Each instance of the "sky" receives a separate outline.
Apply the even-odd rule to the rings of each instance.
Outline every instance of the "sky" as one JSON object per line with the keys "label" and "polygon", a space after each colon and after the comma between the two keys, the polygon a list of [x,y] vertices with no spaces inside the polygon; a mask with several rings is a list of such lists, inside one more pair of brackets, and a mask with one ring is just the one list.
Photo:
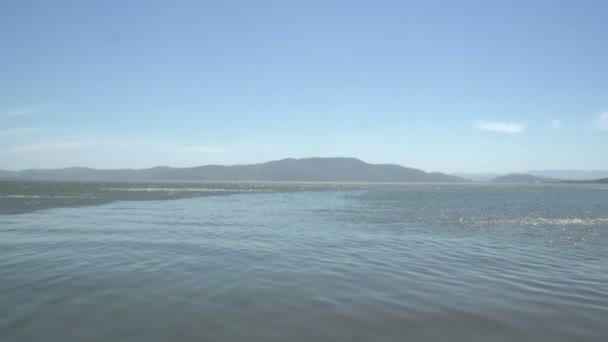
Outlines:
{"label": "sky", "polygon": [[0,0],[0,169],[54,168],[80,166],[103,168],[141,168],[162,165],[184,167],[211,164],[246,164],[286,158],[348,156],[375,163],[394,163],[431,171],[454,172],[509,172],[536,169],[608,169],[608,0],[391,1],[377,0],[236,1]]}

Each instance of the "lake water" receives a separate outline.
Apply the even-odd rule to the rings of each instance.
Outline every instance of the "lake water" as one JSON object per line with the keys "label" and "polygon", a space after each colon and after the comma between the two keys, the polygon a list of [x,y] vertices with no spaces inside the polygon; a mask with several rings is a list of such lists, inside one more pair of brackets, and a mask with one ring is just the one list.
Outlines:
{"label": "lake water", "polygon": [[423,341],[608,341],[608,186],[548,185],[452,185],[214,184],[38,183],[0,182],[0,341]]}

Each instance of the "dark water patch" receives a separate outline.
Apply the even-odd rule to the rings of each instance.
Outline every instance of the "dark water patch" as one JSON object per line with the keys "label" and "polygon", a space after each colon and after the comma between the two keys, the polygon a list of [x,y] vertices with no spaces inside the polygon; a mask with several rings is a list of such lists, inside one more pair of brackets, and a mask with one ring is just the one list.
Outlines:
{"label": "dark water patch", "polygon": [[[78,207],[110,203],[116,201],[148,201],[165,200],[250,193],[264,193],[306,191],[325,191],[341,189],[348,185],[332,184],[267,183],[232,182],[224,183],[166,183],[84,182],[4,181],[0,181],[0,214],[16,214],[51,208],[64,207]],[[129,210],[128,207],[116,210]]]}

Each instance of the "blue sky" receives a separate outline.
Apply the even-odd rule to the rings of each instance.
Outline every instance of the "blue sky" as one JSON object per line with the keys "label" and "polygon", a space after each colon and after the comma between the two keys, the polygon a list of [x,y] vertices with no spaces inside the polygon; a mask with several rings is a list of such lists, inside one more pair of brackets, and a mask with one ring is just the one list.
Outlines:
{"label": "blue sky", "polygon": [[290,157],[349,156],[380,163],[396,163],[432,171],[504,172],[534,169],[608,169],[608,1],[332,1],[47,1],[5,0],[0,3],[0,169],[47,168],[77,166],[108,168],[250,163]]}

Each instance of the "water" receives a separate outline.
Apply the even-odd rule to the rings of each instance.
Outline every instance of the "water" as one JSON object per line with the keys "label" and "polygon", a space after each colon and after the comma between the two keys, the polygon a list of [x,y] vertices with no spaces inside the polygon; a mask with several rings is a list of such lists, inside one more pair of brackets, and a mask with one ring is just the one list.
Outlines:
{"label": "water", "polygon": [[608,341],[608,187],[596,186],[402,185],[228,184],[154,184],[0,183],[0,316],[0,341],[515,341]]}

